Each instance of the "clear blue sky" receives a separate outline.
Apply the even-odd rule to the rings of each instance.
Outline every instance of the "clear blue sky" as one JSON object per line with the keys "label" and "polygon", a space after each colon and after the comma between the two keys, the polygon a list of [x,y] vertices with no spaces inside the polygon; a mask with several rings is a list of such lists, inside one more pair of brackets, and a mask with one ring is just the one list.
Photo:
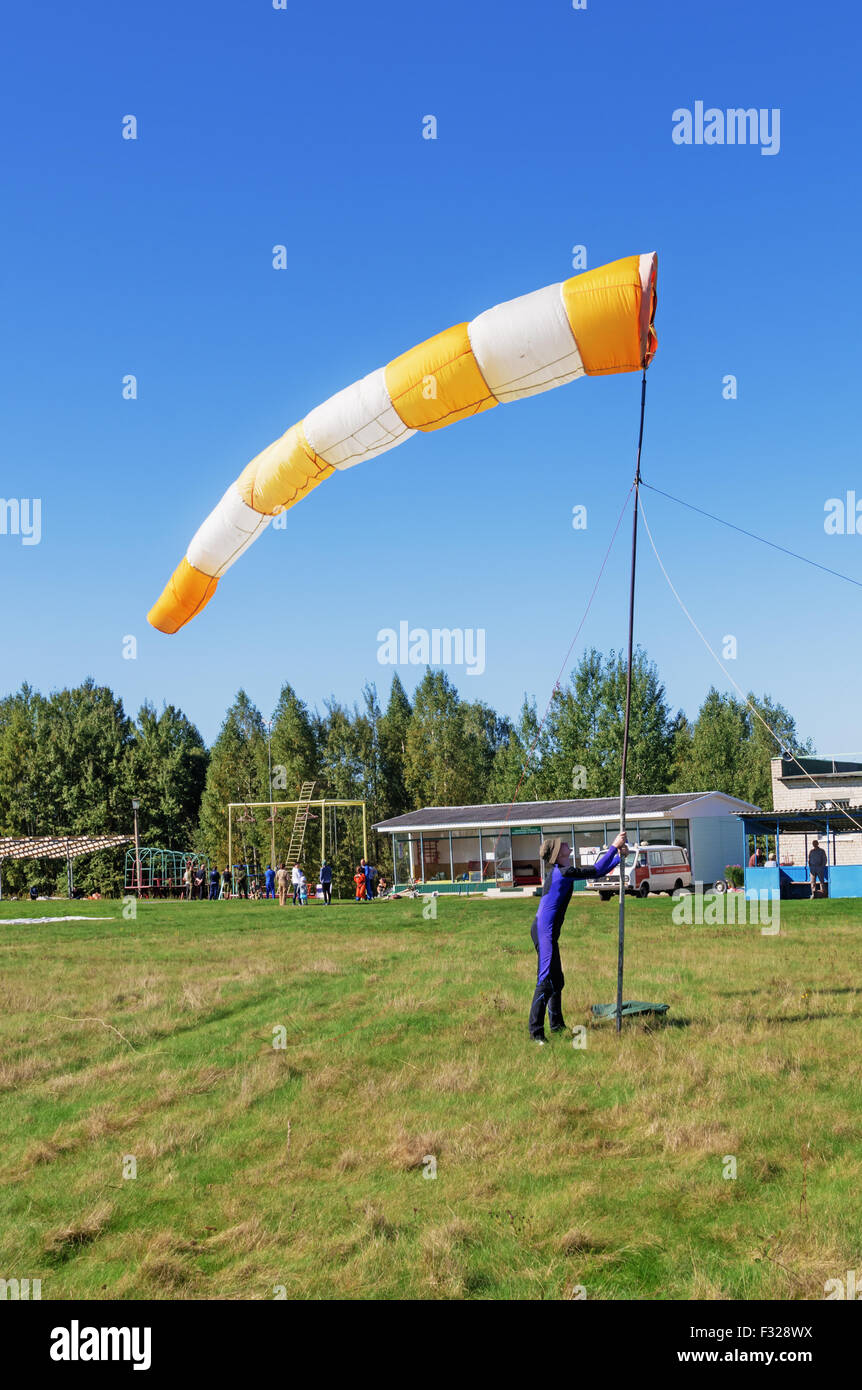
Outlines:
{"label": "clear blue sky", "polygon": [[[1,691],[27,680],[44,691],[92,677],[113,687],[133,713],[144,699],[179,704],[211,740],[240,684],[268,715],[285,679],[313,706],[330,694],[350,702],[371,678],[386,701],[392,669],[377,664],[377,630],[388,626],[485,628],[488,666],[480,678],[449,671],[463,694],[515,715],[525,690],[544,704],[585,604],[633,472],[639,377],[582,381],[423,437],[324,483],[231,569],[207,611],[173,639],[154,632],[144,618],[199,524],[249,458],[326,397],[434,332],[571,273],[571,246],[586,244],[590,266],[648,249],[659,251],[658,354],[650,371],[643,475],[656,485],[862,580],[862,535],[825,535],[824,502],[862,485],[859,457],[859,13],[855,4],[733,0],[714,6],[598,0],[575,12],[568,1],[442,0],[430,5],[289,2],[285,12],[265,1],[16,4],[5,19],[2,298],[5,335],[0,496],[42,498],[41,544],[0,535]],[[736,681],[785,702],[824,755],[859,751],[859,591],[646,494],[647,515],[671,577],[711,642],[737,636]],[[683,618],[644,544],[638,594],[637,637],[658,664],[672,703],[693,716],[710,683],[727,684]],[[768,157],[756,147],[676,146],[671,136],[674,109],[710,106],[780,108],[780,153]],[[625,639],[628,523],[578,645],[619,648]],[[291,611],[310,592],[314,618],[297,630]],[[589,507],[586,533],[570,526],[575,503]],[[722,400],[722,378],[737,375],[739,400]],[[124,374],[138,376],[138,400],[122,400]],[[273,244],[287,245],[288,269],[272,270]],[[138,140],[120,138],[124,115],[137,116]],[[422,140],[422,117],[437,117],[438,140]],[[138,637],[137,660],[122,659],[125,635]],[[409,692],[422,670],[398,668]]]}

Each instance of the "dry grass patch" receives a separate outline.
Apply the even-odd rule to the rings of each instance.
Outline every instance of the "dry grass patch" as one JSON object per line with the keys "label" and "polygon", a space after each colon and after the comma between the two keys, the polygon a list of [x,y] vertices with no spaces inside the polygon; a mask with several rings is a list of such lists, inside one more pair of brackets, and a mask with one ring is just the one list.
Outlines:
{"label": "dry grass patch", "polygon": [[388,1149],[387,1157],[396,1168],[406,1171],[423,1167],[426,1159],[430,1157],[438,1158],[444,1145],[441,1132],[429,1132],[417,1136],[401,1131]]}
{"label": "dry grass patch", "polygon": [[450,1061],[437,1068],[431,1075],[431,1085],[433,1090],[449,1093],[465,1093],[476,1089],[479,1082],[479,1067],[475,1060],[462,1061]]}
{"label": "dry grass patch", "polygon": [[474,1227],[458,1218],[454,1217],[447,1221],[428,1228],[421,1237],[422,1268],[428,1288],[449,1298],[462,1298],[467,1288],[468,1258],[469,1249],[475,1242]]}
{"label": "dry grass patch", "polygon": [[321,974],[331,976],[341,976],[346,973],[343,967],[339,966],[336,962],[326,958],[315,960],[305,967],[308,972],[314,974]]}
{"label": "dry grass patch", "polygon": [[603,1251],[608,1248],[607,1242],[595,1239],[580,1229],[573,1229],[565,1233],[559,1240],[558,1246],[562,1255],[569,1257]]}
{"label": "dry grass patch", "polygon": [[108,1228],[113,1212],[113,1206],[108,1203],[101,1203],[75,1222],[64,1226],[58,1227],[47,1233],[43,1242],[43,1252],[49,1259],[60,1261],[69,1257],[81,1248],[99,1238]]}

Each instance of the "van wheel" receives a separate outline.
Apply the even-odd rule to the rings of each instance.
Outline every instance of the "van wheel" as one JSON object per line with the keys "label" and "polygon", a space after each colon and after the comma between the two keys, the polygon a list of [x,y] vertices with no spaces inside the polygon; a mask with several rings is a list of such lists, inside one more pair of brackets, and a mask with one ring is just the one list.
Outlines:
{"label": "van wheel", "polygon": [[610,901],[612,896],[611,892],[605,891],[600,891],[599,896],[600,900],[604,902]]}
{"label": "van wheel", "polygon": [[682,880],[678,879],[672,889],[667,890],[668,896],[674,897],[672,896],[676,893],[682,890],[684,885],[683,886]]}
{"label": "van wheel", "polygon": [[723,894],[728,892],[728,884],[726,880],[718,879],[713,883],[713,889],[716,893]]}
{"label": "van wheel", "polygon": [[644,882],[639,887],[637,891],[638,897],[645,898],[649,896],[650,888],[648,882]]}

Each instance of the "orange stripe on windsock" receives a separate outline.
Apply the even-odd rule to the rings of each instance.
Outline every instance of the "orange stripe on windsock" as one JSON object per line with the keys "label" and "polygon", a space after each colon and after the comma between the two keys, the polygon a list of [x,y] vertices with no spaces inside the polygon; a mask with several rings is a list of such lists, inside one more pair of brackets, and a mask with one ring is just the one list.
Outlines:
{"label": "orange stripe on windsock", "polygon": [[184,557],[157,601],[148,614],[148,620],[153,627],[166,634],[174,634],[204,608],[215,592],[219,580],[203,574],[192,566]]}
{"label": "orange stripe on windsock", "polygon": [[410,428],[425,431],[437,429],[495,406],[497,401],[488,388],[473,354],[466,322],[439,333],[391,361],[385,368],[385,383],[392,405],[403,423]]}
{"label": "orange stripe on windsock", "polygon": [[332,474],[335,468],[316,454],[307,441],[302,422],[299,422],[255,457],[245,468],[237,481],[237,490],[245,503],[259,513],[273,515],[291,507]]}
{"label": "orange stripe on windsock", "polygon": [[640,257],[632,256],[575,276],[563,283],[562,290],[565,308],[587,375],[599,375],[639,370],[644,366],[645,346],[641,341],[640,314],[643,292],[640,276]]}

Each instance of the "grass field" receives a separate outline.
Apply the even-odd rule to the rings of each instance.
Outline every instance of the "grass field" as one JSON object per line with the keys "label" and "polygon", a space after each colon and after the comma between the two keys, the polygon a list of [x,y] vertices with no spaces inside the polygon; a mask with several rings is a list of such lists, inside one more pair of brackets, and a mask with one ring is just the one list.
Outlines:
{"label": "grass field", "polygon": [[[0,1134],[0,1277],[42,1279],[42,1299],[243,1299],[296,1298],[563,1298],[640,1299],[741,1298],[822,1299],[824,1282],[862,1264],[859,1005],[861,902],[782,903],[781,935],[764,937],[757,926],[678,926],[667,898],[630,903],[625,996],[670,1003],[666,1023],[589,1026],[585,1049],[562,1037],[539,1049],[527,1041],[526,1017],[536,974],[528,932],[536,903],[448,899],[425,921],[422,901],[280,910],[276,904],[142,903],[135,921],[123,921],[120,903],[4,903],[0,912]],[[615,997],[617,905],[574,899],[562,937],[568,1025],[586,1023],[589,1005]],[[69,912],[112,916],[110,921],[11,926],[3,919]]]}

